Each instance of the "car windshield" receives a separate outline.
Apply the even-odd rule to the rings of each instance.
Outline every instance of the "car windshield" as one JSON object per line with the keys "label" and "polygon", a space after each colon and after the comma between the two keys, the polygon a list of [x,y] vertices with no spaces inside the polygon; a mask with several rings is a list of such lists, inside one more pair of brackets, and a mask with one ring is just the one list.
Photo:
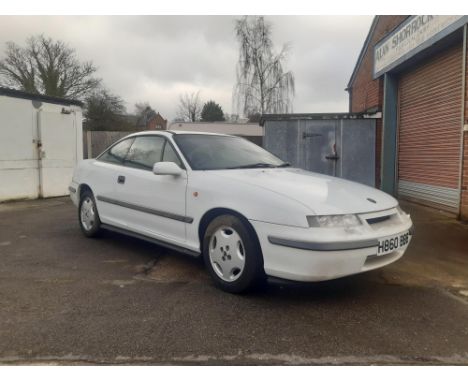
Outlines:
{"label": "car windshield", "polygon": [[257,145],[243,138],[232,136],[209,135],[197,134],[180,134],[173,137],[193,170],[214,170],[229,169],[252,168],[263,168],[284,167],[290,165]]}

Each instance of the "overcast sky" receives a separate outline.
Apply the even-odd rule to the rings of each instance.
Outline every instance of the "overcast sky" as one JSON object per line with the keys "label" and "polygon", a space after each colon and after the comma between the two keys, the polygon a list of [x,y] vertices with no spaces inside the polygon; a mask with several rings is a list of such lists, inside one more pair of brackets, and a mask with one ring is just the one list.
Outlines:
{"label": "overcast sky", "polygon": [[[6,40],[22,44],[29,35],[42,33],[55,39],[61,39],[77,50],[78,57],[82,60],[91,60],[98,68],[97,75],[103,79],[105,86],[125,100],[128,112],[133,112],[135,102],[147,101],[166,118],[172,120],[176,115],[178,98],[181,93],[200,90],[203,101],[212,99],[221,104],[225,112],[232,113],[232,90],[235,83],[235,70],[238,52],[238,47],[233,30],[235,16],[92,16],[88,17],[68,16],[0,16],[0,58],[3,54]],[[371,23],[373,16],[266,16],[273,25],[273,40],[278,49],[285,43],[290,43],[292,47],[289,58],[284,69],[293,71],[296,83],[296,94],[294,102],[294,112],[331,112],[348,111],[348,94],[344,91]]]}

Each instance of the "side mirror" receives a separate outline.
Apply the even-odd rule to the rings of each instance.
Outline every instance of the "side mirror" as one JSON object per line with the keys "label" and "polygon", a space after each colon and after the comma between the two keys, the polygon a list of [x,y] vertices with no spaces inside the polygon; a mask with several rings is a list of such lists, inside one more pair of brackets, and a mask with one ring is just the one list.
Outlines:
{"label": "side mirror", "polygon": [[176,163],[172,162],[159,162],[154,164],[153,169],[153,173],[157,175],[166,175],[179,176],[181,175],[183,171]]}

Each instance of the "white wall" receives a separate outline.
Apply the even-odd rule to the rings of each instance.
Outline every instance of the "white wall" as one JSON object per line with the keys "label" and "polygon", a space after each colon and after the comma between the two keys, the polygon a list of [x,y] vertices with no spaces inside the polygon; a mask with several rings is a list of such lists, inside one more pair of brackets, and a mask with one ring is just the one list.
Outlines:
{"label": "white wall", "polygon": [[[38,198],[40,191],[40,167],[42,163],[39,159],[39,150],[37,144],[39,137],[38,124],[39,114],[46,112],[61,115],[63,108],[72,111],[69,118],[73,118],[74,132],[72,139],[73,143],[73,166],[69,166],[57,176],[71,178],[72,167],[82,158],[82,120],[81,109],[76,106],[68,106],[45,103],[0,95],[0,201],[29,198]],[[62,185],[56,190],[55,195],[44,195],[49,196],[64,195],[68,194],[68,188]]]}

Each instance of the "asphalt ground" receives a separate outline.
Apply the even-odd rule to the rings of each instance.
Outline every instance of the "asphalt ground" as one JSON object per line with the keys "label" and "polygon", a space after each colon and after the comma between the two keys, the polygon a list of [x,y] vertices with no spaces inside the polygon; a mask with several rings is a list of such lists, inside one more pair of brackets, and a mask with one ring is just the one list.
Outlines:
{"label": "asphalt ground", "polygon": [[405,203],[405,208],[411,212],[416,226],[416,235],[407,253],[400,261],[383,269],[334,281],[310,284],[272,282],[263,288],[246,295],[231,295],[218,290],[211,282],[200,261],[139,240],[108,232],[98,239],[87,239],[80,233],[76,209],[67,198],[0,204],[0,364],[220,364],[224,365],[411,364],[468,364],[468,226],[432,209]]}

